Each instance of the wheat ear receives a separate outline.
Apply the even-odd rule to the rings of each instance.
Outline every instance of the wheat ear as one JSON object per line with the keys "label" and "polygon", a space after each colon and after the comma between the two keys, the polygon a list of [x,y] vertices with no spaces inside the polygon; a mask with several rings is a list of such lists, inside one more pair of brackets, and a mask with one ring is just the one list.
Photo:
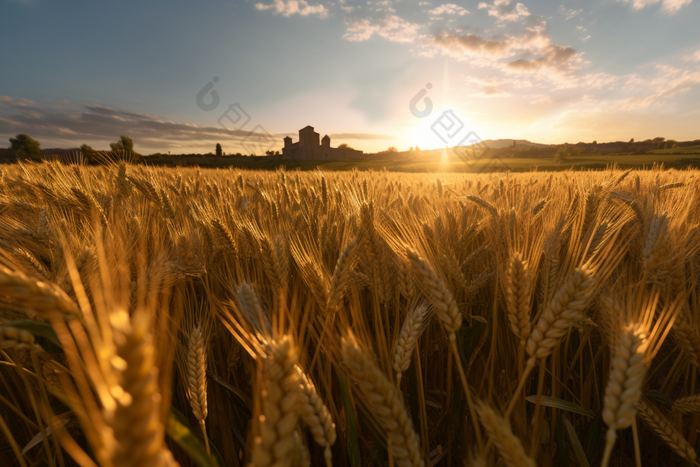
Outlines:
{"label": "wheat ear", "polygon": [[696,328],[688,324],[686,320],[683,317],[679,316],[673,326],[672,331],[676,344],[682,349],[691,364],[698,367],[698,356],[700,353],[700,334]]}
{"label": "wheat ear", "polygon": [[616,439],[616,431],[630,426],[635,422],[636,405],[641,395],[641,388],[646,373],[645,358],[646,342],[640,328],[635,325],[630,325],[624,329],[619,337],[613,356],[610,375],[606,388],[602,416],[608,427],[602,465],[603,467],[607,465]]}
{"label": "wheat ear", "polygon": [[692,446],[687,441],[680,432],[678,432],[662,414],[655,408],[648,404],[642,400],[638,400],[637,407],[639,415],[656,433],[660,438],[666,442],[669,447],[679,455],[690,462],[694,462],[696,458],[696,453]]}
{"label": "wheat ear", "polygon": [[412,265],[419,282],[430,298],[437,311],[437,316],[441,321],[449,336],[450,345],[455,356],[455,360],[465,394],[477,441],[479,447],[483,447],[482,438],[470,390],[457,346],[456,337],[456,331],[461,327],[462,315],[452,294],[443,280],[429,264],[412,249],[407,248],[406,253],[408,259]]}
{"label": "wheat ear", "polygon": [[332,420],[330,413],[319,396],[313,383],[309,377],[297,366],[296,368],[299,375],[300,387],[298,399],[298,408],[300,416],[304,422],[309,428],[316,443],[324,448],[324,457],[328,467],[332,467],[332,461],[331,446],[335,443],[336,437],[335,425]]}
{"label": "wheat ear", "polygon": [[245,282],[241,282],[238,287],[236,292],[238,301],[240,308],[249,324],[256,332],[266,335],[270,334],[271,327],[268,316],[263,310],[258,299],[257,295],[251,286]]}
{"label": "wheat ear", "polygon": [[700,414],[700,395],[695,395],[677,399],[673,404],[673,410],[676,412],[688,414]]}
{"label": "wheat ear", "polygon": [[410,365],[412,355],[418,340],[425,326],[426,319],[428,315],[428,308],[425,304],[411,308],[404,321],[398,339],[394,353],[393,369],[396,371],[397,379],[397,386],[401,381],[403,372],[407,370]]}
{"label": "wheat ear", "polygon": [[132,321],[131,325],[126,324],[123,334],[117,343],[117,354],[125,362],[125,367],[120,376],[120,385],[123,392],[117,399],[117,406],[110,424],[113,430],[116,444],[112,458],[114,467],[138,467],[179,465],[173,460],[172,455],[163,442],[164,428],[160,420],[161,404],[161,396],[158,390],[158,370],[154,365],[154,347],[151,334],[147,332],[145,317],[137,316]]}
{"label": "wheat ear", "polygon": [[18,271],[12,271],[0,265],[0,291],[5,297],[17,299],[28,309],[48,318],[58,315],[66,319],[78,317],[80,313],[76,304],[60,289],[50,284],[33,279]]}
{"label": "wheat ear", "polygon": [[585,307],[589,297],[589,293],[594,284],[593,273],[587,266],[582,266],[574,271],[563,286],[559,289],[541,315],[526,342],[525,348],[530,356],[517,387],[505,413],[508,419],[529,375],[534,368],[538,358],[545,358],[551,354],[554,348],[572,325],[580,316]]}
{"label": "wheat ear", "polygon": [[332,311],[338,303],[342,300],[345,289],[350,280],[350,274],[352,270],[353,261],[352,254],[357,242],[352,240],[340,253],[330,282],[330,287],[329,296],[327,304],[327,310]]}
{"label": "wheat ear", "polygon": [[35,351],[43,349],[37,344],[35,344],[35,339],[32,334],[25,330],[9,326],[0,325],[0,349],[23,350]]}
{"label": "wheat ear", "polygon": [[532,280],[529,273],[528,264],[519,253],[515,253],[510,259],[506,276],[506,298],[508,313],[508,317],[512,331],[520,340],[520,345],[524,346],[530,333],[530,305],[532,286]]}
{"label": "wheat ear", "polygon": [[526,453],[519,439],[513,433],[507,421],[501,417],[491,408],[484,403],[480,403],[477,407],[479,417],[489,436],[493,441],[501,455],[504,463],[508,467],[536,467],[535,463]]}
{"label": "wheat ear", "polygon": [[188,339],[187,366],[187,379],[190,402],[194,416],[198,420],[205,442],[207,452],[210,452],[205,423],[208,413],[207,405],[206,356],[206,344],[202,326],[195,326],[190,332]]}
{"label": "wheat ear", "polygon": [[415,273],[436,308],[438,317],[444,326],[448,333],[453,333],[461,327],[462,317],[456,302],[452,294],[445,283],[423,258],[420,257],[417,252],[407,247],[406,254],[408,259],[411,263]]}
{"label": "wheat ear", "polygon": [[526,349],[531,358],[527,365],[534,365],[534,360],[549,356],[558,342],[566,333],[573,322],[584,309],[588,300],[589,293],[594,283],[593,272],[584,266],[575,270],[564,285],[559,289],[543,312],[527,340]]}
{"label": "wheat ear", "polygon": [[263,467],[268,466],[283,467],[289,465],[291,456],[296,447],[294,439],[294,432],[298,419],[297,411],[299,384],[298,374],[295,368],[296,362],[296,350],[290,338],[286,336],[277,341],[273,340],[266,344],[264,350],[265,354],[262,358],[262,368],[264,387],[262,394],[262,413],[259,418],[259,436],[255,437],[252,452],[252,464],[256,467]]}
{"label": "wheat ear", "polygon": [[386,434],[396,465],[400,467],[424,467],[424,462],[421,456],[419,440],[404,406],[400,392],[369,357],[361,350],[353,338],[344,338],[342,348],[343,360],[349,369],[353,380],[357,383],[371,412],[375,417]]}

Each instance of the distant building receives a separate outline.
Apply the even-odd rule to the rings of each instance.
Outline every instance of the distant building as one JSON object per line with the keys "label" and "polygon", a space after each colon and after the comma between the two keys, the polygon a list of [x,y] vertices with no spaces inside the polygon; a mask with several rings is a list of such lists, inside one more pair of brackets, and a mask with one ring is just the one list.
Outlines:
{"label": "distant building", "polygon": [[319,133],[315,132],[313,127],[307,126],[299,131],[299,141],[292,144],[292,138],[288,136],[284,138],[283,158],[295,160],[330,160],[361,159],[366,157],[361,151],[350,148],[332,148],[330,145],[330,138],[327,134],[319,141]]}

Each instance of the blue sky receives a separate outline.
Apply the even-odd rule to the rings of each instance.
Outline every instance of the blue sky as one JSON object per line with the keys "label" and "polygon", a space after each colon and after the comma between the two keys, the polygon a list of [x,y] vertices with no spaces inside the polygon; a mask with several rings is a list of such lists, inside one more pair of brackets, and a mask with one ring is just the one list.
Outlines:
{"label": "blue sky", "polygon": [[[132,137],[139,152],[210,152],[219,141],[227,152],[249,152],[264,145],[280,150],[282,138],[309,124],[331,137],[333,146],[342,143],[367,151],[383,150],[389,146],[430,148],[458,144],[461,137],[440,133],[447,110],[463,129],[483,138],[520,138],[546,143],[643,139],[659,136],[681,140],[700,138],[700,33],[700,1],[684,0],[505,1],[338,0],[164,1],[93,1],[0,0],[0,138],[5,141],[16,133],[29,133],[47,147],[76,147],[84,143],[103,150],[122,133]],[[202,111],[195,97],[209,82],[220,97],[218,107]],[[433,111],[419,118],[411,112],[410,101],[422,91],[416,110],[424,109],[423,97],[431,99]],[[248,115],[235,123],[219,118],[234,103]]]}

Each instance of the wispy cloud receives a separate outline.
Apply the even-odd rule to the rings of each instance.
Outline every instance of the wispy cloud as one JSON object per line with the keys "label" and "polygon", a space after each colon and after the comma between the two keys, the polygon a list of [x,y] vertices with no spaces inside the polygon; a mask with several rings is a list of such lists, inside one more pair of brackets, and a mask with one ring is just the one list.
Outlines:
{"label": "wispy cloud", "polygon": [[674,14],[678,12],[683,6],[691,4],[693,0],[618,0],[627,3],[632,3],[632,7],[639,10],[651,5],[662,3],[661,9],[665,12],[669,14]]}
{"label": "wispy cloud", "polygon": [[686,56],[683,57],[684,61],[690,62],[695,61],[700,61],[700,49],[693,54]]}
{"label": "wispy cloud", "polygon": [[565,70],[572,60],[576,55],[576,51],[570,47],[559,46],[554,44],[549,44],[542,52],[540,57],[529,59],[520,59],[510,62],[505,67],[510,70],[531,72],[543,69]]}
{"label": "wispy cloud", "polygon": [[457,5],[449,3],[450,4],[443,4],[434,9],[428,11],[431,15],[435,16],[446,15],[452,15],[463,16],[469,14],[469,11]]}
{"label": "wispy cloud", "polygon": [[684,6],[692,3],[692,0],[664,0],[661,8],[671,14],[674,14]]}
{"label": "wispy cloud", "polygon": [[305,0],[287,0],[286,2],[283,0],[274,0],[273,4],[257,3],[255,5],[256,10],[264,11],[269,10],[287,17],[294,15],[308,16],[313,15],[323,18],[328,17],[328,11],[325,6],[320,4],[316,5],[309,5]]}
{"label": "wispy cloud", "polygon": [[504,88],[509,84],[508,80],[492,76],[482,77],[469,76],[465,78],[465,91],[470,97],[487,98],[499,98],[511,96],[511,92]]}
{"label": "wispy cloud", "polygon": [[520,20],[522,18],[531,15],[527,8],[521,3],[513,4],[508,0],[495,0],[494,4],[490,4],[483,2],[478,5],[479,9],[487,9],[490,16],[494,16],[500,21],[509,21],[511,22]]}
{"label": "wispy cloud", "polygon": [[369,39],[375,34],[390,41],[400,43],[410,43],[414,41],[418,35],[421,25],[409,22],[396,15],[385,15],[387,16],[376,18],[354,18],[347,21],[347,28],[343,38],[349,41],[364,41]]}
{"label": "wispy cloud", "polygon": [[561,5],[558,11],[562,15],[563,15],[566,20],[570,20],[577,16],[584,11],[582,10],[584,9],[577,9],[579,10],[572,9],[568,9]]}

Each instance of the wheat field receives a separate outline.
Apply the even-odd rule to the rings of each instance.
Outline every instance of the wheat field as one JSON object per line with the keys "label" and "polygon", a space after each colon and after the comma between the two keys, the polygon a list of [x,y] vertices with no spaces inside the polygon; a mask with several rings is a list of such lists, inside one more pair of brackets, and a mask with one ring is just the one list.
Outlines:
{"label": "wheat field", "polygon": [[48,163],[6,166],[0,169],[0,464],[10,466],[345,466],[622,466],[695,464],[700,418],[700,279],[700,180],[696,171],[662,170],[463,175],[374,172],[284,172],[154,168],[124,164],[90,167]]}

